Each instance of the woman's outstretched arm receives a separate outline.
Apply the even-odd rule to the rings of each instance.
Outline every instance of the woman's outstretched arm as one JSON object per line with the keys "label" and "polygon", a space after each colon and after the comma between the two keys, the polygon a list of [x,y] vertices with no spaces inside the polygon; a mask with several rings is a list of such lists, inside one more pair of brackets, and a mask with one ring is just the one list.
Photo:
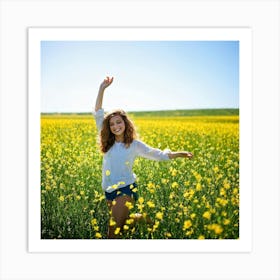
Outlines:
{"label": "woman's outstretched arm", "polygon": [[185,151],[176,151],[174,152],[167,149],[163,150],[163,151],[159,149],[151,147],[139,140],[136,140],[135,142],[136,154],[137,156],[141,156],[148,159],[155,160],[159,160],[157,161],[163,160],[174,159],[180,157],[192,159],[193,155],[191,152]]}
{"label": "woman's outstretched arm", "polygon": [[102,108],[103,97],[105,89],[109,86],[110,86],[113,81],[113,77],[109,78],[110,77],[106,77],[102,83],[101,83],[97,97],[95,106],[95,110],[96,112],[100,109]]}

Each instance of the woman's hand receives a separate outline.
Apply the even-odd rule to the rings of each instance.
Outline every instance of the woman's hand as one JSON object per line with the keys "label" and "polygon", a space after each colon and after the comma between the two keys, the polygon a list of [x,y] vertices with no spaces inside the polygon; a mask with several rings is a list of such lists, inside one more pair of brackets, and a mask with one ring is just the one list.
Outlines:
{"label": "woman's hand", "polygon": [[193,158],[193,154],[191,152],[183,151],[181,152],[170,152],[168,155],[170,159],[174,159],[180,157],[192,159]]}
{"label": "woman's hand", "polygon": [[185,157],[186,158],[192,159],[193,155],[191,152],[181,152],[181,157]]}
{"label": "woman's hand", "polygon": [[106,88],[112,84],[114,78],[112,76],[111,78],[107,76],[101,84],[100,87],[101,90],[105,90]]}

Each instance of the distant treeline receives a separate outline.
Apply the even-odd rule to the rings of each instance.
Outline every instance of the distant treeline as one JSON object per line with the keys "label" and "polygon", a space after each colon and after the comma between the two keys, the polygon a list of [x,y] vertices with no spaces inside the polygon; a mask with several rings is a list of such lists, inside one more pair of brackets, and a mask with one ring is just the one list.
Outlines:
{"label": "distant treeline", "polygon": [[[135,111],[127,112],[130,114],[136,117],[162,117],[183,116],[230,116],[239,115],[239,109],[230,109],[224,108],[226,109],[197,109],[175,110],[171,110],[149,111]],[[85,113],[44,113],[40,114],[43,116],[50,115],[58,115],[63,116],[70,115],[81,116],[91,115],[90,111]]]}
{"label": "distant treeline", "polygon": [[129,112],[129,113],[139,117],[144,116],[152,116],[156,117],[159,116],[163,117],[164,116],[168,117],[175,116],[226,116],[239,115],[239,109],[189,109],[187,110],[174,110],[154,111],[149,111],[133,112]]}

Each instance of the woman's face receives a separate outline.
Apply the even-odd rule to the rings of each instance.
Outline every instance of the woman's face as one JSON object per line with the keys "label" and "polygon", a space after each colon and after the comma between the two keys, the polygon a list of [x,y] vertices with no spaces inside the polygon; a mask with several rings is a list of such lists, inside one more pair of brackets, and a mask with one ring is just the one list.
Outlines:
{"label": "woman's face", "polygon": [[115,115],[117,116],[114,116],[110,119],[109,124],[111,132],[117,137],[123,136],[125,129],[125,125],[124,121],[120,115]]}

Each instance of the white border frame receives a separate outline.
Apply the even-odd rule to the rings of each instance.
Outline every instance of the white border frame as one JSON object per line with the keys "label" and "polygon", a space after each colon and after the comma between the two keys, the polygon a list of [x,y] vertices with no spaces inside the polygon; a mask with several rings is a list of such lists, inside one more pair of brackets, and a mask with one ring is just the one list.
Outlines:
{"label": "white border frame", "polygon": [[[252,140],[252,91],[251,87],[252,81],[252,65],[251,28],[190,28],[178,27],[146,28],[142,27],[128,28],[116,28],[29,28],[28,34],[29,106],[29,211],[29,252],[36,252],[250,252],[252,245],[252,197],[251,193],[252,181],[252,150],[251,146]],[[240,231],[240,238],[236,240],[94,240],[51,240],[41,239],[40,218],[40,178],[40,99],[39,93],[41,88],[40,81],[40,75],[41,71],[40,58],[41,41],[49,41],[103,41],[126,40],[131,41],[136,40],[141,41],[158,40],[199,41],[230,40],[239,41],[239,93],[240,115]]]}
{"label": "white border frame", "polygon": [[[26,279],[31,280],[54,280],[62,279],[73,280],[112,279],[116,280],[147,279],[167,280],[171,279],[214,280],[236,279],[249,280],[279,280],[280,246],[279,238],[280,234],[279,149],[280,137],[279,133],[280,123],[279,107],[280,47],[280,0],[155,0],[128,1],[62,0],[0,0],[0,108],[1,147],[0,207],[0,280]],[[87,254],[29,253],[27,246],[27,206],[28,202],[27,191],[27,111],[27,28],[32,26],[43,27],[50,26],[54,27],[135,26],[240,27],[248,27],[252,28],[253,66],[253,144],[253,240],[251,253],[232,253],[206,254],[202,253],[172,254],[131,253],[127,254]],[[125,264],[125,270],[120,269],[118,260]]]}

